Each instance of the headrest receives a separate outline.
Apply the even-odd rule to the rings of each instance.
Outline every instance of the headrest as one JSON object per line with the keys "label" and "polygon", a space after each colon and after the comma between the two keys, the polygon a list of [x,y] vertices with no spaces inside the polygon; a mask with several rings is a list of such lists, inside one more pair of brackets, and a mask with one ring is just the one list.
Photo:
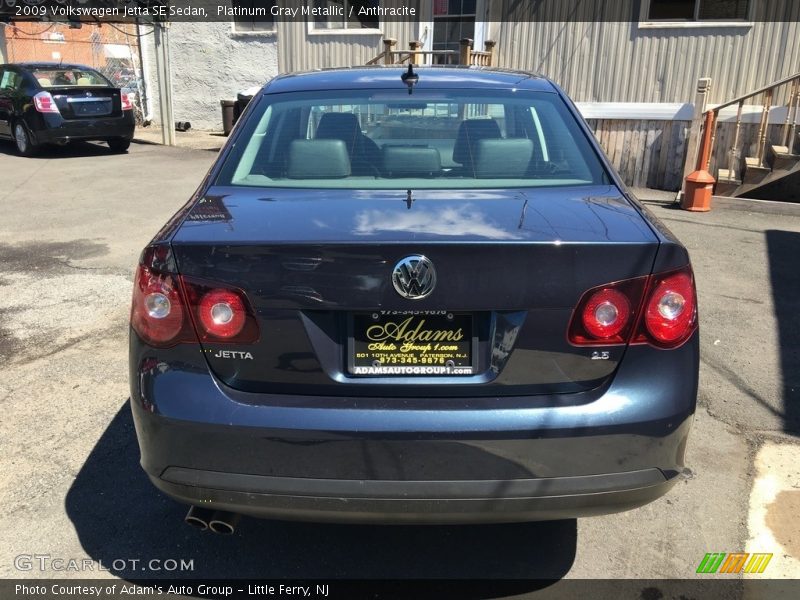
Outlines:
{"label": "headrest", "polygon": [[337,139],[345,141],[351,149],[354,145],[358,136],[362,134],[358,120],[355,114],[351,113],[325,113],[321,118],[316,131],[316,139]]}
{"label": "headrest", "polygon": [[438,150],[434,148],[406,146],[394,146],[388,145],[383,147],[382,156],[382,172],[388,176],[399,177],[421,177],[437,175],[441,173],[441,158]]}
{"label": "headrest", "polygon": [[80,86],[88,86],[92,85],[91,79],[90,79],[86,77],[81,77],[77,79],[77,85]]}
{"label": "headrest", "polygon": [[530,139],[520,138],[513,139],[486,139],[478,141],[475,147],[475,154],[474,169],[476,178],[517,178],[526,176],[533,154],[534,145]]}
{"label": "headrest", "polygon": [[493,119],[473,119],[462,121],[459,127],[455,141],[453,153],[453,160],[463,165],[471,165],[474,158],[474,147],[477,141],[484,139],[495,139],[501,137],[500,129],[498,123]]}
{"label": "headrest", "polygon": [[43,87],[49,87],[52,85],[50,79],[46,78],[37,78],[38,83]]}
{"label": "headrest", "polygon": [[289,146],[289,154],[287,170],[287,177],[296,179],[341,178],[349,176],[351,172],[350,161],[345,143],[340,140],[293,140]]}

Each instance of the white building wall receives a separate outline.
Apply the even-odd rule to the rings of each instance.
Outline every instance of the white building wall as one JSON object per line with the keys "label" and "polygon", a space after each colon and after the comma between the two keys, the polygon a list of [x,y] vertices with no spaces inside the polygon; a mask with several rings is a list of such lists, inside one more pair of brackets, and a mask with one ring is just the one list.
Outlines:
{"label": "white building wall", "polygon": [[[174,22],[169,25],[169,45],[172,75],[173,108],[175,121],[189,121],[195,130],[222,131],[220,99],[235,100],[237,92],[255,86],[261,86],[278,73],[278,54],[276,33],[234,33],[231,22],[211,23],[186,23]],[[153,39],[153,35],[143,35],[142,42],[146,78],[153,122],[160,125],[158,86]],[[143,26],[142,34],[148,33],[152,28]]]}

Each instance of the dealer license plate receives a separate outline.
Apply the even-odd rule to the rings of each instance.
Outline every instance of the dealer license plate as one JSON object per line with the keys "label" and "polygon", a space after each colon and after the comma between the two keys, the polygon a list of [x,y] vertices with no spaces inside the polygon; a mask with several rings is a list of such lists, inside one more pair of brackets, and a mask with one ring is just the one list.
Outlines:
{"label": "dealer license plate", "polygon": [[473,375],[473,318],[471,314],[442,312],[415,312],[381,311],[377,312],[352,315],[350,372],[356,375],[373,375],[400,376],[411,375],[434,376]]}

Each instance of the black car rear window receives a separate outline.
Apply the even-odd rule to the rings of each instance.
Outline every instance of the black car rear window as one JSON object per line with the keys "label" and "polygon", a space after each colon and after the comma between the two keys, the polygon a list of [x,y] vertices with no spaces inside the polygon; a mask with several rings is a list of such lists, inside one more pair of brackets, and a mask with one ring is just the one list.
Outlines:
{"label": "black car rear window", "polygon": [[470,188],[594,185],[608,181],[604,168],[577,121],[557,93],[514,90],[487,92],[472,90],[416,90],[410,96],[405,89],[392,90],[312,92],[266,95],[252,109],[216,183],[222,185],[257,187],[346,188],[355,189]]}
{"label": "black car rear window", "polygon": [[93,70],[85,68],[69,68],[56,67],[52,68],[40,68],[32,70],[32,74],[41,87],[45,88],[69,86],[95,86],[110,87],[111,83],[99,73]]}

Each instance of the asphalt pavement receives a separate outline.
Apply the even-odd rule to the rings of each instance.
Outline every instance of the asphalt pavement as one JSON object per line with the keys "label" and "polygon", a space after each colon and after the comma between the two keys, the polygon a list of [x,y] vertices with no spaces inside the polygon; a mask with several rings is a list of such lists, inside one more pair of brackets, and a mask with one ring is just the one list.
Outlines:
{"label": "asphalt pavement", "polygon": [[[719,201],[707,215],[684,212],[660,201],[648,206],[689,248],[697,277],[701,315],[701,385],[698,410],[682,479],[668,495],[642,508],[617,515],[557,522],[466,527],[355,526],[285,523],[244,519],[233,537],[201,533],[182,524],[185,509],[157,493],[142,473],[128,404],[127,333],[132,276],[140,250],[167,219],[187,201],[215,157],[215,152],[135,143],[128,154],[114,155],[98,144],[56,149],[32,160],[16,157],[10,144],[0,143],[0,406],[0,505],[5,509],[0,544],[0,577],[133,577],[175,575],[188,577],[417,578],[692,578],[706,552],[773,552],[767,575],[800,578],[800,526],[796,517],[800,501],[800,268],[800,206],[748,201]],[[94,569],[69,571],[18,558],[37,554],[94,565]],[[152,559],[191,561],[191,569],[174,572],[148,565]]]}

